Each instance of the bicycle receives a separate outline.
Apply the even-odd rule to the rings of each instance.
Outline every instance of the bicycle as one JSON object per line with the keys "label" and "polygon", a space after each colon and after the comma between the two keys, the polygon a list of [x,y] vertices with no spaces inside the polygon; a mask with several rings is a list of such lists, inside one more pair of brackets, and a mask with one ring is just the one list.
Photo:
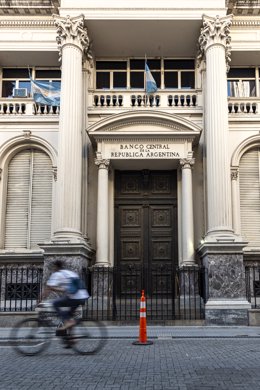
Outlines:
{"label": "bicycle", "polygon": [[[76,352],[81,355],[93,354],[98,352],[104,347],[106,340],[106,329],[104,325],[98,321],[91,321],[93,327],[88,326],[89,322],[84,319],[78,311],[74,318],[76,323],[73,327],[66,330],[60,329],[64,323],[59,319],[51,302],[42,302],[36,307],[37,317],[33,318],[28,318],[18,322],[12,329],[10,335],[12,345],[19,354],[31,356],[41,353],[48,348],[52,340],[58,338],[62,341],[64,348],[71,348]],[[92,328],[92,332],[90,332],[90,328]],[[94,331],[94,335],[90,334]]]}

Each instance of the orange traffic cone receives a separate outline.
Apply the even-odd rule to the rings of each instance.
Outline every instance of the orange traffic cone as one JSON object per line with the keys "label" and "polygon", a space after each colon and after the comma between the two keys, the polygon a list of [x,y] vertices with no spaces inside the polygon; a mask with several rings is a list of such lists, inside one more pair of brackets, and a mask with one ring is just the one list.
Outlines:
{"label": "orange traffic cone", "polygon": [[140,314],[139,333],[139,340],[135,342],[132,343],[135,345],[149,345],[153,344],[153,342],[147,340],[146,318],[146,301],[144,293],[144,290],[142,290],[142,294],[140,302]]}

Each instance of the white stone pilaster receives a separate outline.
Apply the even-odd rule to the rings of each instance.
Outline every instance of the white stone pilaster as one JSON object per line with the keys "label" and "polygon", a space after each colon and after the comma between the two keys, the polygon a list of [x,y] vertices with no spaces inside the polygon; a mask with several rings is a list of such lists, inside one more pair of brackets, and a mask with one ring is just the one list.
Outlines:
{"label": "white stone pilaster", "polygon": [[83,56],[89,46],[89,41],[86,30],[84,27],[84,16],[75,17],[75,18],[55,16],[55,24],[57,28],[57,41],[62,62],[61,99],[59,130],[58,165],[57,198],[57,213],[56,230],[54,234],[56,239],[65,239],[71,242],[82,239],[81,224],[82,172],[82,147],[83,115],[82,66]]}
{"label": "white stone pilaster", "polygon": [[240,212],[239,213],[240,207],[239,184],[238,177],[239,175],[238,168],[233,168],[231,171],[231,180],[232,200],[232,209],[233,227],[235,234],[240,235],[241,233]]}
{"label": "white stone pilaster", "polygon": [[215,18],[204,16],[203,25],[199,41],[200,45],[200,58],[206,58],[206,84],[205,117],[206,152],[207,188],[207,237],[233,237],[232,222],[231,195],[230,168],[228,150],[228,115],[227,92],[227,80],[226,76],[227,64],[229,60],[230,40],[230,29],[232,17],[231,15],[221,18],[217,17]]}
{"label": "white stone pilaster", "polygon": [[194,252],[194,232],[193,209],[192,182],[192,166],[195,160],[192,158],[180,159],[180,164],[182,168],[182,266],[188,266],[195,265]]}
{"label": "white stone pilaster", "polygon": [[97,235],[96,239],[97,243],[96,254],[96,266],[109,266],[109,222],[108,218],[109,214],[108,205],[108,173],[109,165],[110,161],[103,159],[96,159],[95,163],[98,167],[98,188],[97,211]]}

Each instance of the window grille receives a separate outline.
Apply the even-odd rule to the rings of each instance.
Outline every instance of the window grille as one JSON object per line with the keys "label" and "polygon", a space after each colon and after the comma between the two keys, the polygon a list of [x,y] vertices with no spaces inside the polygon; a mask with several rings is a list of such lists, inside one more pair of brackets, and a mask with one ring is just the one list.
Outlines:
{"label": "window grille", "polygon": [[28,299],[38,299],[40,286],[40,283],[8,283],[6,287],[6,291],[5,292],[6,294],[5,299],[7,300]]}

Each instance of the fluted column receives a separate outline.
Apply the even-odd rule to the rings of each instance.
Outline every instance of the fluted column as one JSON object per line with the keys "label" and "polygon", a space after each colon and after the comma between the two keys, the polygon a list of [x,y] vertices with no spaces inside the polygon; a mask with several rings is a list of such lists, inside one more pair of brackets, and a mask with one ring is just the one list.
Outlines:
{"label": "fluted column", "polygon": [[221,18],[217,17],[215,18],[204,16],[203,26],[199,40],[200,48],[200,58],[206,57],[206,88],[205,111],[206,154],[207,184],[207,236],[212,237],[233,235],[232,224],[231,190],[228,145],[228,115],[227,92],[227,80],[226,75],[229,58],[230,44],[230,29],[232,17],[231,15]]}
{"label": "fluted column", "polygon": [[55,238],[73,241],[82,240],[81,225],[81,203],[82,181],[82,138],[83,112],[82,101],[83,97],[82,88],[83,83],[82,76],[82,65],[83,57],[89,46],[89,41],[86,30],[84,27],[84,17],[82,16],[72,18],[55,16],[55,24],[57,28],[57,40],[60,51],[60,57],[62,61],[61,98],[59,129],[58,166],[57,216]]}
{"label": "fluted column", "polygon": [[99,266],[109,266],[109,236],[108,213],[108,173],[109,165],[110,161],[105,159],[96,159],[95,163],[98,167],[98,186],[97,209],[97,235],[96,239],[97,243],[96,254],[96,265]]}
{"label": "fluted column", "polygon": [[194,254],[194,232],[193,209],[192,184],[192,168],[195,160],[192,158],[180,159],[180,163],[182,170],[182,265],[184,266],[191,265],[195,265]]}

